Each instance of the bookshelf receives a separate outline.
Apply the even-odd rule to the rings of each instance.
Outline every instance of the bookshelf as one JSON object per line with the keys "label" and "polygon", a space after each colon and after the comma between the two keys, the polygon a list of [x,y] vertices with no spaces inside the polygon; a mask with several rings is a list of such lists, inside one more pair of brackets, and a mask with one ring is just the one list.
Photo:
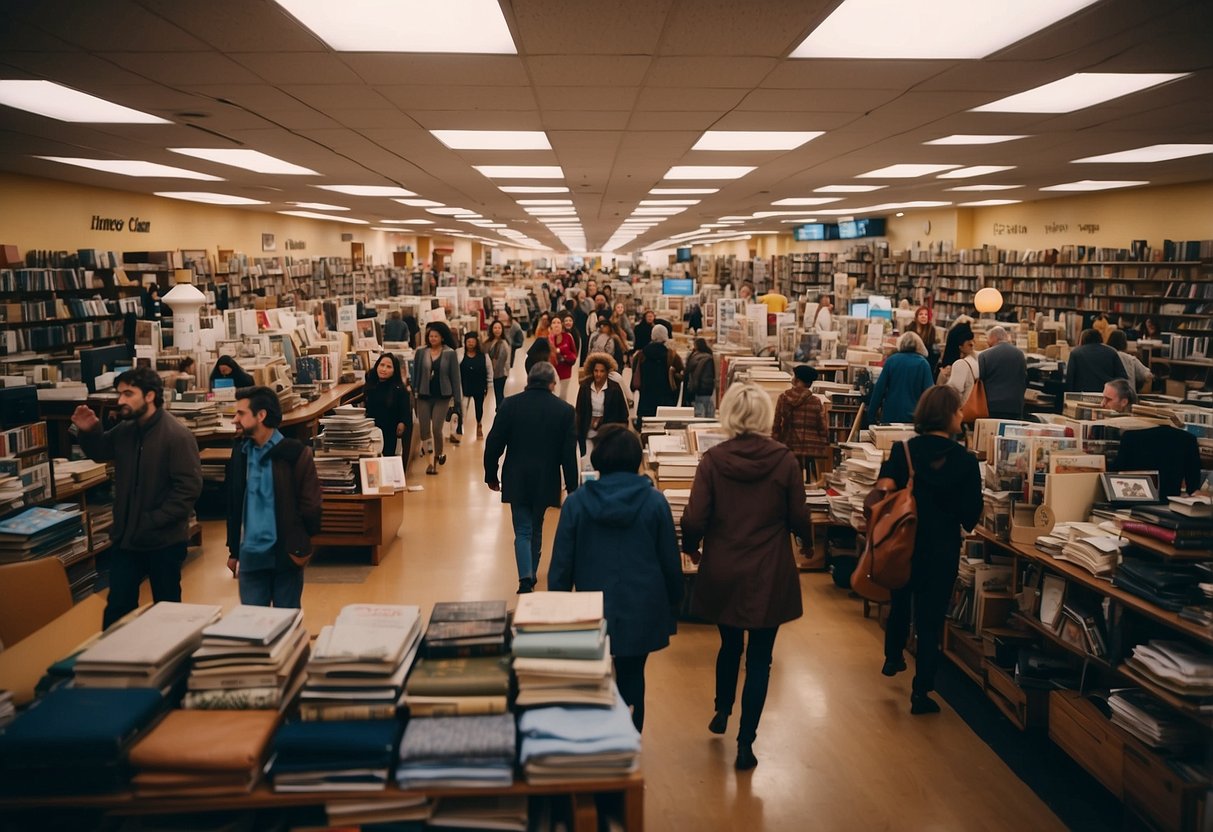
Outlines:
{"label": "bookshelf", "polygon": [[32,267],[0,270],[0,356],[14,356],[32,353],[68,353],[81,346],[91,346],[118,341],[124,337],[124,316],[129,313],[139,315],[142,310],[139,285],[120,283],[117,270],[110,268],[50,267]]}

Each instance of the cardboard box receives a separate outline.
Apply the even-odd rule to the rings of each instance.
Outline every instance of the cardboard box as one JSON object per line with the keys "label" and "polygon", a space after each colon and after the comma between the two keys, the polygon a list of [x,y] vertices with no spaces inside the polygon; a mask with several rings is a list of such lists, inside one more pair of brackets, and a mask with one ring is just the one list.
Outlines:
{"label": "cardboard box", "polygon": [[1053,522],[1041,523],[1036,507],[1030,506],[1016,506],[1012,514],[1010,536],[1011,542],[1026,545],[1033,545],[1037,537],[1045,535],[1051,532],[1053,528]]}

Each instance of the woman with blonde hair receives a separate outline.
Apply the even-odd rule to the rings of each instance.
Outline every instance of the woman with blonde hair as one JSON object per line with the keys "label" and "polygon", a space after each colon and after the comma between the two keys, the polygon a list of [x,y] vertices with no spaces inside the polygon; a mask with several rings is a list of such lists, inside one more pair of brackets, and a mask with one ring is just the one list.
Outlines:
{"label": "woman with blonde hair", "polygon": [[921,395],[933,385],[933,374],[926,357],[926,349],[920,337],[911,331],[902,335],[898,343],[898,352],[887,358],[872,391],[867,408],[869,424],[907,423],[911,421],[916,406]]}
{"label": "woman with blonde hair", "polygon": [[724,734],[734,704],[741,655],[746,654],[746,676],[743,688],[736,769],[749,770],[758,764],[752,748],[766,697],[774,643],[779,626],[802,615],[801,591],[789,534],[810,538],[810,522],[800,465],[790,450],[770,437],[774,409],[769,395],[755,384],[734,383],[720,404],[719,419],[728,439],[706,451],[698,467],[691,495],[681,520],[683,548],[699,566],[692,608],[695,614],[718,625],[721,641],[716,663],[715,715],[708,726],[711,733]]}

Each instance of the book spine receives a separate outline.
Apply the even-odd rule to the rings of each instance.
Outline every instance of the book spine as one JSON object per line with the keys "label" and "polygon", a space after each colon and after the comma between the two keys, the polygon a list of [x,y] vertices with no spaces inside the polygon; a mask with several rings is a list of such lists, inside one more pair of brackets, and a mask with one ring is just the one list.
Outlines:
{"label": "book spine", "polygon": [[602,659],[604,647],[600,645],[590,649],[583,648],[528,646],[519,651],[516,645],[513,654],[515,658],[555,658],[589,660]]}
{"label": "book spine", "polygon": [[507,694],[509,683],[508,678],[492,677],[476,677],[419,678],[415,676],[409,678],[407,694],[417,696],[498,696]]}
{"label": "book spine", "polygon": [[505,697],[485,697],[484,701],[466,700],[460,700],[444,703],[409,704],[408,708],[411,717],[457,716],[483,715],[494,715],[506,713],[508,709]]}
{"label": "book spine", "polygon": [[434,659],[451,658],[462,658],[492,656],[500,656],[505,654],[505,646],[503,642],[498,644],[456,645],[431,645],[423,643],[422,652],[424,658]]}
{"label": "book spine", "polygon": [[1158,540],[1169,543],[1174,544],[1176,540],[1176,533],[1172,530],[1165,529],[1148,523],[1133,521],[1124,521],[1121,526],[1123,531],[1139,534]]}
{"label": "book spine", "polygon": [[396,717],[396,704],[346,705],[339,705],[333,706],[302,703],[299,708],[299,713],[302,721],[325,721],[370,720],[390,719]]}

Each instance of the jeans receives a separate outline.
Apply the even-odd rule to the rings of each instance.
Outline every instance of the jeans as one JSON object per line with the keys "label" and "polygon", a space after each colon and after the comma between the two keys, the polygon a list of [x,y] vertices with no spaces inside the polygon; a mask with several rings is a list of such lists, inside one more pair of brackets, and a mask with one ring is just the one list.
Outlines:
{"label": "jeans", "polygon": [[154,601],[181,602],[181,568],[187,553],[186,541],[154,550],[139,551],[114,547],[111,565],[109,594],[103,616],[103,630],[138,607],[140,587],[144,578],[149,578]]}
{"label": "jeans", "polygon": [[715,413],[714,394],[696,395],[693,400],[694,414],[697,418],[715,418]]}
{"label": "jeans", "polygon": [[446,415],[451,403],[451,397],[444,397],[436,398],[423,396],[417,399],[417,413],[422,442],[433,439],[434,450],[435,456],[441,456],[443,452],[443,425],[446,420]]}
{"label": "jeans", "polygon": [[749,643],[746,651],[746,673],[741,700],[742,710],[738,739],[739,743],[754,741],[767,694],[774,642],[778,627],[745,630],[725,625],[717,625],[721,635],[721,645],[716,662],[716,689],[715,710],[719,713],[731,714],[735,698],[744,634],[749,632]]}
{"label": "jeans", "polygon": [[304,570],[293,566],[280,569],[264,569],[251,571],[239,570],[238,575],[239,596],[241,604],[255,606],[270,606],[296,609],[301,608],[301,597],[304,580]]}
{"label": "jeans", "polygon": [[541,556],[543,524],[547,507],[546,505],[531,506],[522,504],[510,504],[514,534],[514,547],[519,580],[528,579],[536,580]]}
{"label": "jeans", "polygon": [[915,564],[920,574],[913,577],[909,586],[893,592],[885,637],[885,655],[887,660],[900,661],[907,639],[912,614],[917,638],[915,669],[912,690],[915,694],[925,694],[934,690],[936,673],[939,663],[942,633],[956,575],[956,570],[934,570],[925,573]]}
{"label": "jeans", "polygon": [[613,656],[613,664],[619,692],[624,701],[632,710],[632,722],[639,733],[643,728],[645,709],[644,703],[645,689],[644,672],[648,654],[636,656]]}
{"label": "jeans", "polygon": [[493,379],[493,383],[495,402],[496,408],[500,406],[505,397],[505,389],[508,376]]}

